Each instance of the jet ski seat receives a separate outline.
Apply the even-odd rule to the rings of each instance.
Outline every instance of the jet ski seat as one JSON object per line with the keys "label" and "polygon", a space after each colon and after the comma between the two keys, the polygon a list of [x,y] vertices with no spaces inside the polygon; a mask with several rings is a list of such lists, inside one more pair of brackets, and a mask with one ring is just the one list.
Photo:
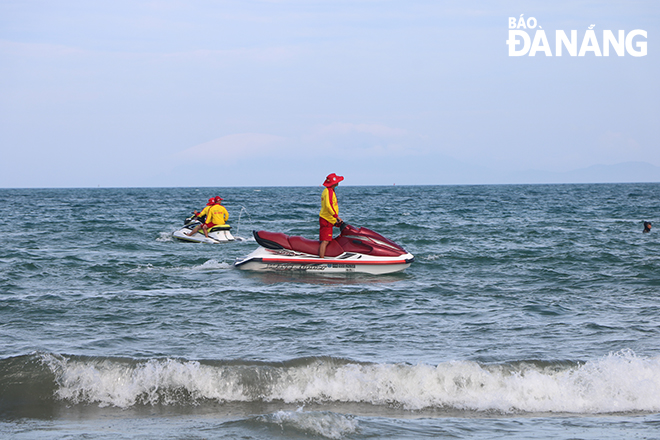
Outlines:
{"label": "jet ski seat", "polygon": [[[318,255],[320,243],[320,241],[308,239],[300,236],[289,236],[289,242],[291,245],[291,249],[302,252],[314,255]],[[344,252],[343,248],[334,240],[332,240],[326,249],[325,255],[329,257],[336,257],[340,255]]]}
{"label": "jet ski seat", "polygon": [[209,231],[209,232],[220,231],[227,231],[231,229],[231,226],[226,224],[224,225],[219,225],[212,227]]}
{"label": "jet ski seat", "polygon": [[[253,234],[258,244],[265,248],[274,250],[281,249],[286,249],[293,250],[313,255],[318,255],[320,243],[318,240],[313,240],[298,236],[288,236],[283,233],[279,233],[264,231],[253,231]],[[345,251],[336,240],[332,240],[329,244],[326,250],[326,256],[331,257],[335,257],[340,255]]]}

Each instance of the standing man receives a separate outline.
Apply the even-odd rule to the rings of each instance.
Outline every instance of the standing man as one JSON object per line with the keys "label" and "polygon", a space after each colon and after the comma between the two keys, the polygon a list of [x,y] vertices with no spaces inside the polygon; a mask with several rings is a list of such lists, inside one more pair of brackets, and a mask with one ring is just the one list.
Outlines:
{"label": "standing man", "polygon": [[319,222],[320,226],[319,233],[320,242],[319,253],[320,258],[324,258],[326,249],[333,237],[333,226],[339,226],[342,222],[341,218],[337,215],[339,210],[335,189],[339,183],[344,180],[344,176],[338,176],[334,173],[328,175],[323,185],[325,186],[322,195],[322,204],[319,216]]}

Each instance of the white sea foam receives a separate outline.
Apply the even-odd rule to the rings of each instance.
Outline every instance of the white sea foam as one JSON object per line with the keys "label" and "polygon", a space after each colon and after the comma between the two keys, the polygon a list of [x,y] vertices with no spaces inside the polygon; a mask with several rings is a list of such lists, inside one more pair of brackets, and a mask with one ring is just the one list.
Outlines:
{"label": "white sea foam", "polygon": [[279,411],[275,413],[258,417],[259,421],[279,426],[284,430],[291,429],[296,431],[300,431],[306,434],[319,435],[326,438],[335,439],[339,439],[356,432],[358,427],[358,423],[354,418],[339,414],[328,412],[311,411],[306,412],[301,408],[296,411]]}
{"label": "white sea foam", "polygon": [[430,261],[434,261],[440,259],[444,257],[444,255],[440,254],[429,254],[431,255],[421,256],[420,259],[423,260]]}
{"label": "white sea foam", "polygon": [[212,270],[223,269],[227,269],[233,267],[229,264],[224,262],[220,262],[214,259],[210,259],[212,260],[208,260],[202,264],[197,266],[193,266],[191,270],[199,270],[203,271]]}
{"label": "white sea foam", "polygon": [[232,267],[232,265],[228,263],[218,261],[214,259],[211,259],[204,262],[203,264],[194,266],[181,266],[165,268],[161,267],[156,267],[149,263],[143,265],[139,265],[135,268],[129,270],[128,273],[136,273],[156,270],[174,272],[183,270],[202,271],[212,271],[220,269],[228,269]]}
{"label": "white sea foam", "polygon": [[253,235],[249,235],[248,237],[236,236],[235,235],[235,239],[236,241],[245,242],[256,242],[256,240]]}
{"label": "white sea foam", "polygon": [[207,399],[220,402],[281,401],[292,403],[312,402],[317,403],[363,403],[391,406],[408,410],[417,410],[434,408],[479,411],[592,414],[631,411],[660,411],[660,357],[649,358],[638,357],[631,350],[607,355],[600,359],[572,366],[531,363],[485,366],[471,361],[453,361],[437,365],[379,364],[364,364],[315,360],[294,366],[230,365],[211,365],[198,362],[169,359],[151,360],[144,362],[69,358],[44,355],[44,359],[56,376],[58,398],[75,403],[96,403],[101,406],[129,407],[138,404],[188,404]]}
{"label": "white sea foam", "polygon": [[173,239],[172,232],[160,232],[158,238],[157,236],[156,241],[161,242],[168,242],[173,241]]}
{"label": "white sea foam", "polygon": [[235,235],[234,238],[236,242],[252,241],[256,241],[253,237],[249,237],[247,238]]}
{"label": "white sea foam", "polygon": [[149,271],[154,270],[154,266],[150,263],[148,263],[144,265],[138,265],[138,267],[128,270],[128,273],[135,273]]}

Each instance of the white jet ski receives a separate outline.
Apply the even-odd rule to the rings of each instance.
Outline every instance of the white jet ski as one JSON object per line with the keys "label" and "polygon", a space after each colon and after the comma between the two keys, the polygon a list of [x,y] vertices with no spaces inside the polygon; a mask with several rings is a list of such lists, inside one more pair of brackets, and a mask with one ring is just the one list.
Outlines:
{"label": "white jet ski", "polygon": [[366,228],[355,228],[349,225],[344,225],[340,235],[331,241],[326,250],[326,258],[320,258],[318,254],[320,242],[297,236],[288,236],[284,234],[264,231],[253,231],[254,236],[260,247],[245,257],[236,259],[234,266],[240,269],[258,271],[295,271],[321,273],[355,273],[384,274],[402,271],[409,267],[414,260],[414,256],[395,243],[377,233]]}
{"label": "white jet ski", "polygon": [[177,239],[183,241],[199,243],[208,243],[213,244],[234,241],[235,239],[231,233],[230,234],[231,226],[229,225],[223,225],[215,226],[208,231],[209,238],[206,237],[201,229],[192,236],[186,235],[191,232],[196,226],[201,224],[200,218],[190,217],[184,221],[184,227],[172,233],[172,236]]}

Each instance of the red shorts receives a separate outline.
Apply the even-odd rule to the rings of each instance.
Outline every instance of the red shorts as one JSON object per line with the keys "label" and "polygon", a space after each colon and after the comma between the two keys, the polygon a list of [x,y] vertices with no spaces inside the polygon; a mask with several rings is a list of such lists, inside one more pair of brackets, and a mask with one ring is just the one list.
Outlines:
{"label": "red shorts", "polygon": [[333,224],[324,219],[325,218],[320,217],[319,220],[320,227],[319,231],[319,235],[320,241],[332,241],[333,235]]}
{"label": "red shorts", "polygon": [[210,223],[205,223],[207,224],[203,225],[210,229],[211,228],[217,225],[213,224],[215,223],[208,222]]}

